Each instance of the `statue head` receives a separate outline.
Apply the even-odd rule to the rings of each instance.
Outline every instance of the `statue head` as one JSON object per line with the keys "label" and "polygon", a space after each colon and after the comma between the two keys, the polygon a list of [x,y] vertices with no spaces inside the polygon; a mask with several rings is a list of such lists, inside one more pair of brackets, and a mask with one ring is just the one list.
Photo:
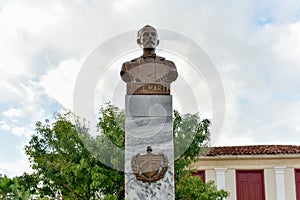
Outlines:
{"label": "statue head", "polygon": [[152,152],[152,147],[150,146],[147,147],[147,152]]}
{"label": "statue head", "polygon": [[156,47],[159,43],[157,32],[155,28],[149,25],[146,25],[138,31],[137,36],[137,43],[144,49],[155,49]]}

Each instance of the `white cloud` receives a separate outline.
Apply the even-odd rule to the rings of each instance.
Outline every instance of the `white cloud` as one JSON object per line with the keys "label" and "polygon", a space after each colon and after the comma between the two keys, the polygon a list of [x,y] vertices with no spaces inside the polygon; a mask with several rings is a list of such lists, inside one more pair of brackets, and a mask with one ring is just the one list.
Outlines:
{"label": "white cloud", "polygon": [[[298,12],[300,1],[285,1],[275,3],[242,1],[231,3],[227,1],[142,1],[61,1],[57,0],[47,1],[32,0],[28,1],[9,0],[3,3],[0,9],[0,74],[0,105],[6,112],[6,117],[21,118],[18,122],[1,119],[0,128],[22,137],[26,137],[33,128],[31,124],[35,121],[47,118],[46,114],[51,113],[53,108],[47,103],[51,98],[56,100],[66,108],[72,108],[74,84],[79,70],[85,57],[98,45],[117,34],[138,28],[148,23],[160,28],[175,30],[186,35],[205,48],[216,64],[224,84],[226,96],[226,117],[222,135],[218,143],[224,145],[271,143],[299,143],[299,98],[300,84],[299,75],[300,29]],[[24,161],[8,164],[0,163],[1,167],[18,171],[23,168]],[[205,103],[203,107],[204,115],[209,115],[209,105]],[[119,103],[125,97],[116,95],[112,98]],[[208,100],[200,93],[201,99]],[[104,98],[103,93],[98,96]]]}
{"label": "white cloud", "polygon": [[252,137],[248,135],[242,135],[230,134],[227,132],[222,135],[221,136],[218,143],[217,144],[213,144],[213,146],[231,146],[246,145],[255,144]]}
{"label": "white cloud", "polygon": [[11,129],[11,133],[18,136],[27,136],[27,137],[31,135],[33,131],[33,129],[32,125],[28,125],[24,127],[12,127]]}
{"label": "white cloud", "polygon": [[47,72],[42,78],[40,83],[43,88],[44,86],[45,92],[48,96],[56,100],[61,104],[67,109],[72,109],[73,107],[73,92],[78,72],[83,62],[72,59],[68,60],[65,60],[60,63],[57,67]]}
{"label": "white cloud", "polygon": [[[95,47],[101,39],[110,38],[110,34],[114,35],[120,32],[138,28],[147,23],[160,27],[175,30],[187,35],[204,46],[209,55],[213,58],[223,80],[226,93],[226,119],[224,127],[224,136],[233,133],[230,137],[245,138],[246,143],[254,143],[263,140],[269,142],[269,135],[260,133],[275,131],[277,136],[281,131],[275,125],[278,121],[278,117],[273,113],[280,112],[281,107],[285,104],[293,104],[293,99],[280,102],[281,97],[269,103],[272,98],[277,97],[281,93],[290,93],[299,86],[292,66],[298,66],[296,56],[299,51],[298,45],[297,22],[290,22],[290,17],[282,15],[280,10],[282,4],[275,4],[270,11],[265,11],[270,6],[266,3],[241,2],[233,4],[222,2],[204,2],[192,4],[167,1],[161,2],[158,6],[155,2],[145,1],[140,8],[134,0],[125,6],[122,5],[123,1],[114,1],[111,6],[104,4],[107,9],[104,13],[109,14],[114,12],[118,15],[108,17],[106,21],[100,19],[104,14],[93,13],[100,4],[95,3],[90,15],[96,18],[91,19],[83,15],[85,11],[75,9],[72,17],[68,18],[65,25],[73,31],[75,24],[73,20],[77,20],[77,26],[82,29],[62,41],[61,36],[65,34],[58,30],[53,38],[59,38],[63,48],[73,53],[82,44],[79,39],[83,34],[91,37],[84,37],[85,44],[83,49],[87,50],[93,42]],[[68,93],[56,91],[56,84],[50,84],[51,80],[58,80],[59,75],[55,76],[55,70],[60,73],[57,67],[46,75],[49,76],[47,87],[44,80],[43,82],[49,95],[59,101],[66,107],[71,107],[70,98],[64,95]],[[290,10],[292,14],[299,3],[293,2],[294,6],[284,6],[285,10]],[[287,117],[289,113],[285,113],[286,121],[284,122],[286,126],[291,126],[291,119]],[[271,124],[265,126],[261,122],[268,118]],[[243,101],[250,101],[250,105],[242,105]],[[258,24],[263,17],[266,24]],[[264,114],[256,115],[260,110],[264,110]],[[83,30],[90,28],[89,33]],[[287,65],[293,61],[294,65]],[[119,24],[114,27],[110,24]],[[67,82],[61,79],[60,83]],[[66,91],[69,89],[61,89],[61,91]],[[152,14],[155,9],[157,14]],[[181,15],[177,17],[179,10]],[[99,25],[91,29],[95,24]],[[273,21],[268,22],[269,18]]]}
{"label": "white cloud", "polygon": [[0,74],[0,90],[1,94],[0,99],[0,103],[7,103],[17,101],[20,103],[24,103],[25,104],[33,101],[36,95],[36,94],[35,90],[34,92],[32,87],[33,87],[30,83],[26,83],[26,84],[23,82],[21,77],[7,74],[8,73],[4,73]]}
{"label": "white cloud", "polygon": [[13,177],[22,175],[24,172],[29,173],[33,173],[33,171],[30,166],[30,164],[27,158],[28,157],[23,157],[23,158],[15,162],[0,162],[0,173],[3,173],[9,176],[9,177]]}
{"label": "white cloud", "polygon": [[[278,27],[277,28],[281,30],[281,34],[279,35],[278,42],[275,44],[274,49],[278,55],[279,56],[283,57],[287,60],[284,61],[291,61],[299,64],[300,63],[299,59],[300,47],[300,21],[287,25]],[[294,67],[296,66],[291,66]]]}
{"label": "white cloud", "polygon": [[0,128],[3,130],[7,131],[11,130],[11,126],[9,125],[4,121],[0,121]]}
{"label": "white cloud", "polygon": [[23,114],[23,113],[21,109],[17,109],[13,108],[11,109],[10,109],[2,113],[5,117],[14,118],[12,117],[17,117],[17,118],[22,116]]}
{"label": "white cloud", "polygon": [[[34,126],[33,124],[29,124],[21,126],[18,126],[12,123],[8,123],[4,121],[0,121],[0,129],[5,130],[3,131],[9,132],[17,136],[22,137],[29,138],[30,136],[34,131]],[[5,139],[5,137],[4,135],[0,135],[4,138],[2,139]]]}
{"label": "white cloud", "polygon": [[34,3],[30,4],[26,4],[25,2],[15,1],[9,1],[3,5],[0,14],[0,40],[1,44],[0,48],[0,52],[2,56],[0,70],[12,74],[17,74],[22,75],[32,73],[32,62],[37,54],[41,51],[40,47],[43,47],[37,43],[35,35],[41,34],[50,27],[55,25],[59,19],[60,15],[54,5],[49,4],[42,7]]}
{"label": "white cloud", "polygon": [[1,26],[4,30],[4,33],[11,34],[15,34],[15,31],[23,31],[29,34],[35,34],[41,32],[50,26],[54,26],[58,22],[59,18],[63,13],[61,12],[63,11],[58,3],[54,3],[44,2],[47,4],[42,5],[37,2],[29,4],[24,2],[18,1],[9,1],[2,7],[2,11],[0,14],[0,22]]}
{"label": "white cloud", "polygon": [[114,9],[118,12],[123,14],[127,14],[127,13],[131,12],[132,8],[136,8],[134,9],[141,7],[137,4],[142,3],[142,2],[138,0],[120,0],[116,1],[113,1],[112,4]]}
{"label": "white cloud", "polygon": [[[300,52],[299,37],[299,22],[291,22],[289,23],[282,23],[267,24],[258,28],[251,35],[243,34],[235,40],[231,40],[230,44],[226,44],[221,43],[219,47],[215,45],[209,47],[222,77],[226,93],[226,118],[222,136],[218,144],[233,144],[236,139],[241,140],[241,142],[235,144],[259,144],[263,143],[278,144],[282,143],[287,144],[300,144],[299,130],[294,125],[299,124],[300,120],[295,113],[299,113],[297,108],[300,88],[300,81],[298,77],[300,62],[297,58]],[[226,49],[225,54],[222,49]]]}

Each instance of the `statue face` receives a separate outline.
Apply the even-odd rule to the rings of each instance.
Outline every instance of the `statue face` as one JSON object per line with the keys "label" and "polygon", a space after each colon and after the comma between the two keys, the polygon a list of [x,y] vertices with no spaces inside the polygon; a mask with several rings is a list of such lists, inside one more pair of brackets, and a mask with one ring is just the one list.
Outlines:
{"label": "statue face", "polygon": [[141,30],[140,37],[138,40],[138,44],[142,46],[143,49],[155,49],[158,44],[158,38],[157,31],[152,27],[145,27]]}

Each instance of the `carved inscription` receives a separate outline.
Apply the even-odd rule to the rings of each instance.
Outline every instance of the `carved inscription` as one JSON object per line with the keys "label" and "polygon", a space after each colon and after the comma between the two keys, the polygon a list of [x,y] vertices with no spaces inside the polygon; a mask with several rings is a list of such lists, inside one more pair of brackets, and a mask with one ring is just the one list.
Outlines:
{"label": "carved inscription", "polygon": [[127,83],[127,94],[131,95],[132,94],[138,95],[137,94],[141,95],[145,94],[149,95],[153,94],[168,95],[170,94],[170,84],[166,84],[148,83]]}

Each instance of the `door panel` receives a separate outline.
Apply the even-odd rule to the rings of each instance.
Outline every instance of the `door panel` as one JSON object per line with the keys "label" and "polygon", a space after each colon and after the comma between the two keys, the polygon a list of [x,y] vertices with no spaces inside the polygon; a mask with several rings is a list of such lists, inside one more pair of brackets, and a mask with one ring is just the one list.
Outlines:
{"label": "door panel", "polygon": [[295,182],[296,186],[296,200],[300,200],[300,169],[295,169],[295,180],[296,184]]}
{"label": "door panel", "polygon": [[237,200],[265,200],[264,183],[264,175],[263,170],[236,170],[237,198]]}

